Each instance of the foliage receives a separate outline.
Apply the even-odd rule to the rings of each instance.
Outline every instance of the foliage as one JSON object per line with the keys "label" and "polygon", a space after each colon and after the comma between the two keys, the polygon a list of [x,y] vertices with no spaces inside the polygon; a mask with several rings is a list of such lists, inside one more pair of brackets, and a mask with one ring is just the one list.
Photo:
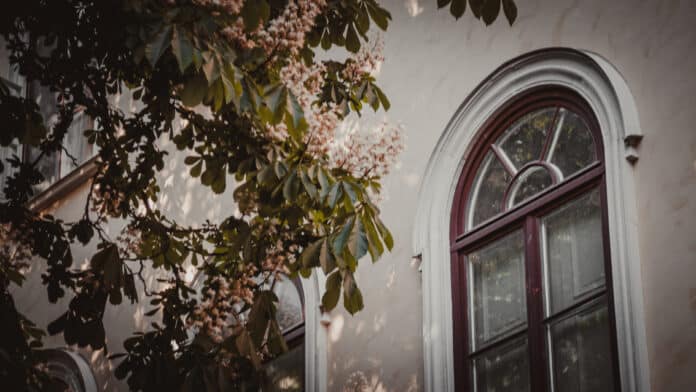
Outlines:
{"label": "foliage", "polygon": [[[374,0],[262,0],[258,1],[212,0],[26,0],[0,14],[0,34],[6,42],[11,62],[30,85],[45,86],[58,96],[58,121],[49,125],[34,100],[16,95],[9,80],[0,81],[1,146],[18,142],[39,149],[38,158],[28,161],[14,157],[0,164],[0,169],[13,172],[6,184],[0,210],[1,237],[0,264],[0,376],[18,390],[47,388],[36,354],[43,333],[15,309],[9,286],[23,284],[22,271],[31,255],[45,262],[44,282],[50,302],[70,297],[67,311],[47,327],[50,334],[62,333],[66,343],[106,350],[104,315],[106,307],[146,300],[151,303],[151,328],[126,339],[116,372],[133,390],[194,389],[220,390],[254,388],[262,363],[287,349],[275,318],[277,299],[271,286],[283,276],[308,276],[318,267],[328,276],[322,309],[329,312],[341,301],[351,315],[363,308],[363,297],[354,276],[359,260],[368,254],[374,262],[394,244],[374,201],[391,161],[383,156],[399,154],[398,136],[383,136],[368,148],[346,147],[347,159],[335,159],[335,127],[351,112],[360,113],[366,103],[375,111],[391,105],[369,70],[368,32],[374,26],[385,31],[392,16]],[[37,167],[42,157],[60,151],[76,112],[83,111],[99,126],[84,131],[84,137],[99,149],[83,215],[77,221],[67,222],[27,206],[43,176]],[[157,208],[161,194],[158,174],[170,157],[160,145],[167,138],[185,153],[190,175],[215,194],[231,193],[239,210],[216,222],[180,224]],[[489,24],[497,17],[500,0],[468,1],[474,15]],[[344,61],[315,59],[316,50],[340,46],[355,54]],[[98,246],[87,268],[78,268],[73,259],[73,248],[90,244]],[[187,267],[195,267],[205,278],[199,294],[183,276]],[[114,105],[114,96],[131,94],[138,109],[130,114]],[[108,236],[105,226],[119,217],[128,223],[119,238]],[[449,9],[456,18],[464,14],[465,0],[453,0]],[[510,23],[517,12],[512,1],[501,2]],[[157,270],[158,284],[147,285],[142,273]],[[360,150],[364,156],[352,162],[350,154]],[[451,2],[437,1],[440,8]]]}

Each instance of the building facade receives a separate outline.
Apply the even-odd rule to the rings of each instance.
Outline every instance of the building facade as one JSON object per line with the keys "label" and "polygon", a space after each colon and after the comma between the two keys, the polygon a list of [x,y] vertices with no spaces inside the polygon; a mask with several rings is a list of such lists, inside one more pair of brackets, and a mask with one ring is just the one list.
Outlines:
{"label": "building facade", "polygon": [[[287,362],[304,367],[303,389],[310,391],[381,391],[544,390],[549,383],[557,391],[691,391],[696,381],[696,207],[696,113],[692,108],[696,95],[696,3],[685,1],[518,0],[519,16],[512,28],[502,19],[487,27],[467,14],[457,22],[433,0],[391,0],[383,2],[394,18],[384,38],[385,50],[378,81],[393,103],[387,118],[404,126],[407,140],[400,167],[384,179],[383,218],[394,234],[395,248],[377,263],[361,263],[357,276],[365,298],[365,309],[353,316],[339,308],[326,315],[317,309],[323,284],[321,275],[303,281],[301,301],[304,307],[304,353]],[[234,207],[227,195],[215,196],[199,189],[176,155],[164,169],[161,208],[181,222],[217,218]],[[82,213],[89,164],[74,168],[59,163],[55,181],[35,200],[36,206],[68,220]],[[108,306],[105,320],[109,350],[116,353],[133,329],[147,329],[146,304]],[[111,376],[115,365],[101,352],[67,348],[71,356],[78,355],[80,372],[94,378],[81,383],[85,390],[127,390],[126,385]],[[43,327],[60,315],[61,310],[48,306],[38,266],[15,296],[18,308]],[[64,347],[61,335],[45,339],[47,347]],[[75,252],[85,259],[96,249],[87,247]],[[131,103],[125,95],[119,103],[126,110]],[[116,235],[121,226],[117,221],[110,227]]]}

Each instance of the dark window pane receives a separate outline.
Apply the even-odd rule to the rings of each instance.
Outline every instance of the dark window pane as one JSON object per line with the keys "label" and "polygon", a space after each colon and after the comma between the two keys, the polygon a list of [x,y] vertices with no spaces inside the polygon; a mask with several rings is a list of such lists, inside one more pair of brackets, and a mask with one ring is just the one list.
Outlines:
{"label": "dark window pane", "polygon": [[515,122],[503,135],[497,144],[501,147],[512,163],[518,170],[527,163],[537,160],[539,160],[547,137],[549,129],[554,118],[556,108],[547,108],[533,112],[524,116]]}
{"label": "dark window pane", "polygon": [[298,289],[290,278],[283,276],[279,279],[275,281],[274,290],[279,300],[276,316],[279,326],[283,332],[303,322],[303,308],[300,295]]}
{"label": "dark window pane", "polygon": [[473,348],[476,349],[483,345],[518,329],[526,324],[527,315],[526,310],[524,247],[522,231],[516,231],[475,252],[468,255],[471,296],[470,317],[473,322]]}
{"label": "dark window pane", "polygon": [[304,344],[300,344],[279,357],[266,364],[264,371],[261,390],[264,392],[295,392],[304,391],[304,367],[305,359],[304,350],[305,352]]}
{"label": "dark window pane", "polygon": [[483,162],[477,173],[470,196],[468,219],[469,224],[467,228],[472,228],[502,212],[504,200],[503,201],[504,194],[511,177],[500,162],[492,152],[489,152]]}
{"label": "dark window pane", "polygon": [[[38,171],[42,174],[43,178],[42,182],[34,186],[35,193],[41,192],[49,187],[53,183],[59,179],[59,166],[60,154],[56,152],[49,154],[45,154],[40,158],[36,167]],[[34,162],[39,156],[41,152],[40,148],[31,147],[27,147],[28,153],[26,159],[30,162]]]}
{"label": "dark window pane", "polygon": [[529,368],[526,336],[489,351],[474,359],[473,362],[474,369],[473,373],[474,391],[479,392],[524,392],[530,390],[529,381]]}
{"label": "dark window pane", "polygon": [[508,197],[511,202],[511,206],[519,204],[535,195],[553,184],[553,179],[551,175],[544,167],[538,166],[532,166],[518,177],[516,180],[516,184],[512,185],[511,193]]}
{"label": "dark window pane", "polygon": [[547,317],[572,305],[603,288],[605,283],[603,245],[601,215],[598,190],[594,190],[586,195],[565,205],[542,219],[542,252],[545,281],[545,305]]}
{"label": "dark window pane", "polygon": [[587,125],[583,119],[576,114],[562,109],[559,119],[559,123],[551,150],[551,155],[548,160],[559,168],[565,177],[567,177],[596,161],[597,157],[594,141],[591,133]]}
{"label": "dark window pane", "polygon": [[581,309],[575,314],[551,324],[548,335],[552,358],[551,373],[552,392],[609,392],[614,390],[612,368],[609,319],[606,300],[602,300],[588,308]]}

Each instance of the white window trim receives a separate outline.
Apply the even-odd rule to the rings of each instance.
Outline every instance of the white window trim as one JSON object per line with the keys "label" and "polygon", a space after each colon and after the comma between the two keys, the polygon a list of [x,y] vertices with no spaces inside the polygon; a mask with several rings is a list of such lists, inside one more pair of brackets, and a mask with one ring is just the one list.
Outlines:
{"label": "white window trim", "polygon": [[642,139],[636,106],[625,80],[609,62],[597,54],[562,48],[553,48],[533,52],[517,58],[501,66],[469,95],[448,124],[430,157],[421,186],[413,235],[414,254],[421,256],[423,276],[423,317],[424,385],[426,391],[439,392],[455,391],[454,380],[452,305],[450,265],[450,221],[454,194],[468,151],[476,133],[490,116],[512,98],[532,88],[548,85],[564,86],[576,92],[588,102],[599,121],[604,145],[609,233],[611,246],[612,274],[621,386],[623,391],[650,391],[647,348],[645,334],[642,283],[640,267],[633,165],[638,158],[635,141]]}
{"label": "white window trim", "polygon": [[304,337],[305,347],[305,392],[322,392],[327,390],[327,357],[328,353],[327,348],[327,326],[324,324],[320,307],[325,285],[325,277],[321,270],[315,269],[310,277],[302,279],[302,285],[305,302],[304,306],[305,312],[305,333]]}

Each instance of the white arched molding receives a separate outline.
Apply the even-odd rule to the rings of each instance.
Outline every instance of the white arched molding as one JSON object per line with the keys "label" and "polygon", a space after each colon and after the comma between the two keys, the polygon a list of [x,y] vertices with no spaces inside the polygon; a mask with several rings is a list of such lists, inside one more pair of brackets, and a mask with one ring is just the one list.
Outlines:
{"label": "white arched molding", "polygon": [[305,391],[310,392],[319,392],[326,391],[327,387],[327,328],[322,322],[322,314],[320,309],[321,301],[325,285],[325,278],[321,270],[315,269],[310,277],[302,279],[302,285],[305,302],[304,306],[305,310]]}
{"label": "white arched molding", "polygon": [[430,157],[421,186],[413,236],[414,254],[421,257],[423,277],[423,326],[425,390],[433,392],[454,391],[453,338],[450,263],[450,220],[455,189],[466,160],[467,153],[475,135],[486,120],[514,96],[536,87],[554,85],[572,89],[587,101],[596,115],[602,131],[604,147],[612,271],[621,382],[623,391],[649,391],[648,359],[645,338],[643,301],[638,244],[636,207],[632,165],[637,159],[637,144],[641,138],[637,109],[626,82],[611,64],[598,55],[565,48],[550,48],[526,54],[501,66],[468,96],[448,124]]}

